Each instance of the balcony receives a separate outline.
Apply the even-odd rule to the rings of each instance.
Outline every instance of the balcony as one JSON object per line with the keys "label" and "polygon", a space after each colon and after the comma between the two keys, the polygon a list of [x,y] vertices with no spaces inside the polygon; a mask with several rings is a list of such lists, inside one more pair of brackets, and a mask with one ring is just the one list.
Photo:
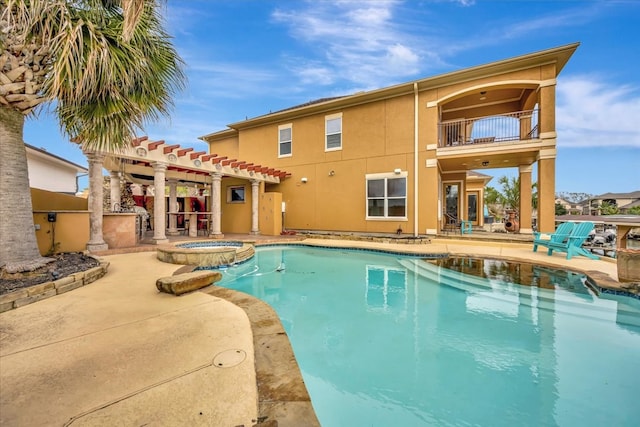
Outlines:
{"label": "balcony", "polygon": [[499,115],[451,120],[439,124],[439,134],[438,147],[451,147],[482,144],[489,144],[503,142],[528,141],[539,138],[538,110],[534,109]]}

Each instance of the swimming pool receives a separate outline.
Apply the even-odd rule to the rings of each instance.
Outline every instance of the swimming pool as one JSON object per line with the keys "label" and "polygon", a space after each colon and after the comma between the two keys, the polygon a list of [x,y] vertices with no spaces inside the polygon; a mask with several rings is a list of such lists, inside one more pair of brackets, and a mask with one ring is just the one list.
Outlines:
{"label": "swimming pool", "polygon": [[575,278],[569,286],[559,284],[554,272],[536,271],[538,279],[557,286],[522,286],[458,272],[435,265],[433,261],[371,252],[276,246],[257,249],[254,259],[224,271],[220,285],[252,294],[270,304],[278,313],[290,339],[317,414],[323,426],[415,425],[566,426],[637,425],[640,409],[637,403],[640,387],[640,300],[615,296],[601,298]]}

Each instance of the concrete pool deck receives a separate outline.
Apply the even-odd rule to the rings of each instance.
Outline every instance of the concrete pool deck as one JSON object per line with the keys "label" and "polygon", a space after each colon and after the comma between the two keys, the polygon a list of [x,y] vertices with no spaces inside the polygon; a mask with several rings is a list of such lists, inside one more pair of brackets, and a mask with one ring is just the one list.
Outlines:
{"label": "concrete pool deck", "polygon": [[[111,264],[105,276],[87,286],[0,314],[0,425],[189,425],[250,426],[263,421],[266,426],[275,419],[279,426],[316,424],[315,416],[308,413],[312,405],[305,401],[295,360],[267,360],[292,358],[288,351],[263,354],[265,348],[289,345],[272,310],[237,296],[235,301],[224,289],[211,287],[179,297],[159,293],[155,286],[155,279],[172,274],[182,266],[159,262],[154,251],[100,256]],[[585,272],[595,279],[616,282],[617,268],[615,260],[592,260],[580,257],[567,261],[563,253],[547,257],[546,250],[533,254],[531,243],[513,243],[433,239],[430,244],[404,244],[308,239],[301,243],[323,246],[371,248],[409,252],[508,258]],[[296,404],[271,403],[270,418],[265,418],[263,408],[265,404],[263,380],[272,382],[266,389],[276,394],[280,388],[288,388]]]}

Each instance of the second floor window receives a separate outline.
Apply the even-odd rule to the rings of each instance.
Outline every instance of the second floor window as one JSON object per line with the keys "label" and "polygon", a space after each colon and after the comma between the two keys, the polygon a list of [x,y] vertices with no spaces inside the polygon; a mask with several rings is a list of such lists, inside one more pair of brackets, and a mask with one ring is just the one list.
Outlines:
{"label": "second floor window", "polygon": [[342,148],[342,113],[333,115],[326,116],[326,132],[325,147],[325,151],[338,150]]}
{"label": "second floor window", "polygon": [[292,155],[292,124],[286,124],[278,127],[279,132],[278,157],[288,157]]}

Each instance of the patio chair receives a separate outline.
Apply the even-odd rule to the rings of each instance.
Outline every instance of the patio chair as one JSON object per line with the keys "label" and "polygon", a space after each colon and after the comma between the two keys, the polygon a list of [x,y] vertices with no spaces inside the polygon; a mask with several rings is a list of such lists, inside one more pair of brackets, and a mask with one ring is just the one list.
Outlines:
{"label": "patio chair", "polygon": [[560,243],[565,242],[571,233],[574,227],[575,223],[571,222],[565,222],[560,224],[554,233],[548,233],[534,232],[533,249],[534,252],[537,252],[538,246],[541,243],[544,247],[546,242],[553,242]]}
{"label": "patio chair", "polygon": [[548,248],[548,255],[552,255],[554,250],[561,252],[565,252],[567,260],[571,259],[573,255],[581,255],[591,259],[599,259],[599,257],[584,249],[582,245],[588,237],[595,224],[591,222],[582,222],[580,223],[576,223],[566,241],[560,242],[561,241],[552,242],[551,240],[547,241],[539,241],[538,244]]}

